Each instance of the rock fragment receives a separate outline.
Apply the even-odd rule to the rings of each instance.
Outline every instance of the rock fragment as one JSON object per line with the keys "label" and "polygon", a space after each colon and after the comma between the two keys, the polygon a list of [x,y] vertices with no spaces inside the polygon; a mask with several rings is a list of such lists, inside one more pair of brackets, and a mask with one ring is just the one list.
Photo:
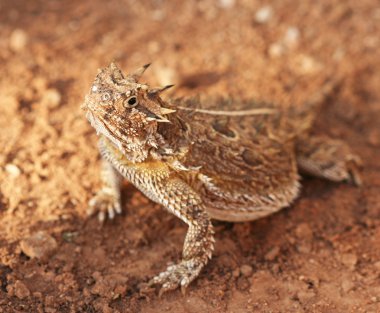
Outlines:
{"label": "rock fragment", "polygon": [[43,106],[45,106],[49,108],[55,108],[59,106],[62,97],[59,91],[55,89],[51,88],[52,89],[47,89],[44,93],[41,101]]}
{"label": "rock fragment", "polygon": [[8,296],[15,296],[20,299],[24,299],[29,296],[31,295],[30,291],[27,287],[22,281],[18,280],[17,280],[12,284],[8,284],[6,287],[6,291],[7,289]]}
{"label": "rock fragment", "polygon": [[272,261],[276,259],[280,252],[280,248],[279,246],[275,246],[265,254],[264,259],[268,261]]}
{"label": "rock fragment", "polygon": [[19,52],[25,49],[26,45],[27,45],[28,37],[25,31],[24,31],[20,29],[15,29],[11,34],[9,40],[9,46],[11,50],[15,52]]}
{"label": "rock fragment", "polygon": [[224,9],[228,9],[232,8],[235,4],[235,0],[219,0],[219,6]]}
{"label": "rock fragment", "polygon": [[271,6],[263,6],[257,11],[254,18],[257,23],[262,24],[266,23],[272,18],[273,14],[273,10]]}
{"label": "rock fragment", "polygon": [[288,27],[284,37],[284,44],[288,47],[293,47],[298,45],[300,38],[300,31],[297,27],[291,26],[292,27]]}
{"label": "rock fragment", "polygon": [[15,178],[19,176],[20,176],[21,172],[21,170],[15,165],[10,163],[5,165],[5,170],[10,176]]}
{"label": "rock fragment", "polygon": [[356,265],[358,261],[356,254],[350,253],[345,253],[341,255],[341,262],[351,270],[354,270]]}
{"label": "rock fragment", "polygon": [[30,296],[30,292],[26,285],[22,282],[19,280],[17,280],[14,285],[14,292],[17,298],[22,299],[26,298],[26,297]]}
{"label": "rock fragment", "polygon": [[240,271],[243,276],[248,277],[252,276],[253,270],[252,266],[245,264],[240,267]]}
{"label": "rock fragment", "polygon": [[107,297],[111,299],[115,299],[126,294],[127,289],[128,285],[127,286],[128,279],[125,275],[118,273],[109,274],[104,276],[99,272],[95,272],[91,275],[95,281],[95,285],[91,288],[90,292],[95,295],[99,295],[103,297]]}
{"label": "rock fragment", "polygon": [[313,234],[312,230],[308,224],[306,223],[301,223],[296,227],[295,232],[296,237],[299,239],[311,240],[313,236]]}
{"label": "rock fragment", "polygon": [[20,244],[21,249],[24,254],[31,258],[44,259],[48,258],[54,251],[57,247],[57,243],[55,239],[47,233],[43,231],[38,232],[33,234],[28,238],[23,239]]}
{"label": "rock fragment", "polygon": [[346,277],[344,277],[341,284],[342,291],[345,293],[347,293],[355,288],[355,284],[350,278]]}

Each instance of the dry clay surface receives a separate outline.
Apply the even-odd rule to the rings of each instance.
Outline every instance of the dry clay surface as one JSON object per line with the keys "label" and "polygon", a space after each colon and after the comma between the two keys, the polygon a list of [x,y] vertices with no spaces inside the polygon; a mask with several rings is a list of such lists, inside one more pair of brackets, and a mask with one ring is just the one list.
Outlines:
{"label": "dry clay surface", "polygon": [[[278,0],[263,2],[253,0],[155,1],[38,1],[2,0],[0,8],[0,312],[301,312],[380,312],[380,58],[380,8],[377,0],[345,1],[332,0],[306,1]],[[154,62],[144,78],[152,85],[177,84],[165,97],[184,96],[200,94],[249,97],[285,105],[300,105],[329,78],[340,80],[340,85],[327,100],[316,126],[316,132],[346,140],[363,159],[363,186],[358,188],[348,184],[336,184],[313,178],[304,178],[300,198],[291,206],[272,216],[250,223],[215,222],[217,244],[213,259],[183,296],[178,290],[158,297],[155,291],[140,295],[138,286],[179,258],[187,226],[147,199],[131,185],[125,184],[123,191],[123,214],[101,226],[95,217],[86,217],[87,202],[100,186],[96,136],[79,107],[99,67],[103,67],[113,60],[128,71],[150,62]]]}

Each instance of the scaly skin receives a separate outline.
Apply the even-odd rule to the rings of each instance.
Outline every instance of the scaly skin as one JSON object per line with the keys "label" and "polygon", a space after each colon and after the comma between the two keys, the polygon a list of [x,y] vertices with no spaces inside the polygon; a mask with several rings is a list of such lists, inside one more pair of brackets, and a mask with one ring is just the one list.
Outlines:
{"label": "scaly skin", "polygon": [[[166,271],[155,277],[151,280],[150,284],[162,284],[162,289],[161,293],[167,290],[175,289],[179,284],[183,291],[196,276],[211,257],[214,242],[212,225],[201,198],[190,186],[176,176],[176,173],[163,162],[154,160],[138,163],[132,163],[126,159],[122,153],[110,143],[108,139],[102,137],[100,140],[100,150],[102,157],[106,160],[126,178],[152,200],[164,206],[167,210],[181,219],[188,224],[189,228],[185,241],[182,261],[178,264],[168,267]],[[115,205],[118,205],[120,199],[114,198]]]}
{"label": "scaly skin", "polygon": [[[160,293],[180,287],[184,290],[195,279],[211,257],[214,245],[213,230],[210,218],[231,221],[249,221],[265,216],[289,205],[298,194],[300,186],[298,171],[335,181],[350,181],[360,184],[358,168],[361,160],[341,141],[310,135],[316,111],[334,85],[328,84],[308,101],[302,111],[293,109],[286,112],[272,105],[237,99],[210,99],[203,101],[197,98],[164,102],[159,94],[170,86],[152,89],[147,85],[138,82],[147,65],[129,75],[124,75],[114,63],[98,74],[83,106],[87,113],[87,117],[100,136],[99,146],[103,161],[102,172],[103,187],[90,202],[89,214],[97,213],[102,222],[107,214],[111,220],[116,213],[121,213],[120,192],[121,176],[128,180],[153,201],[158,203],[185,222],[189,226],[184,245],[181,261],[150,280],[149,285],[161,285]],[[205,105],[218,111],[202,111],[198,109]],[[241,112],[245,114],[231,114],[219,111]]]}

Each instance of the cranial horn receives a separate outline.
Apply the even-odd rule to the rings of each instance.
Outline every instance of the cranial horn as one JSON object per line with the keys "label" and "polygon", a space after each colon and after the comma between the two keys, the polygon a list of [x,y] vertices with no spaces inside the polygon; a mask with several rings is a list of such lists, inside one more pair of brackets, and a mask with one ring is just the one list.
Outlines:
{"label": "cranial horn", "polygon": [[170,123],[170,121],[161,115],[163,115],[164,114],[161,109],[163,108],[160,108],[160,114],[154,113],[148,110],[146,120],[149,121],[153,121],[166,123]]}
{"label": "cranial horn", "polygon": [[164,123],[171,123],[170,120],[167,119],[161,116],[157,115],[157,117],[147,117],[146,120],[149,121],[154,121]]}
{"label": "cranial horn", "polygon": [[149,64],[146,64],[139,68],[134,72],[131,74],[127,76],[131,77],[135,82],[138,82],[141,77],[145,71],[151,64],[152,63],[147,63]]}
{"label": "cranial horn", "polygon": [[110,67],[112,73],[112,77],[116,82],[124,79],[124,76],[122,72],[118,66],[113,62],[112,62],[109,67]]}
{"label": "cranial horn", "polygon": [[154,88],[149,91],[150,94],[153,94],[160,93],[174,86],[173,84],[169,84],[171,85],[167,85],[162,87]]}
{"label": "cranial horn", "polygon": [[171,121],[161,116],[158,116],[161,118],[157,120],[157,122],[166,123],[171,123]]}
{"label": "cranial horn", "polygon": [[170,114],[176,112],[176,110],[162,107],[160,109],[161,114],[166,115],[166,114]]}

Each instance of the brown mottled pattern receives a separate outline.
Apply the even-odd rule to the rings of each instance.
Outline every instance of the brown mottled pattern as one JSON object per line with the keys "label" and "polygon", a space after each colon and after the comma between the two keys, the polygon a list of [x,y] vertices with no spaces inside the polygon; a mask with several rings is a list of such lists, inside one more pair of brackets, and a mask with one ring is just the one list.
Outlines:
{"label": "brown mottled pattern", "polygon": [[[99,144],[103,166],[103,187],[90,202],[91,212],[99,212],[99,217],[103,222],[106,212],[110,218],[121,212],[120,197],[120,174],[132,183],[152,200],[164,206],[166,210],[183,220],[189,226],[183,249],[182,260],[168,268],[149,282],[149,286],[157,284],[161,286],[160,293],[180,287],[184,290],[195,279],[211,257],[214,245],[213,229],[210,217],[230,221],[244,221],[256,219],[272,213],[290,204],[298,194],[300,186],[298,170],[334,181],[351,181],[360,184],[358,169],[360,161],[343,142],[327,138],[313,137],[309,134],[317,110],[327,94],[334,90],[329,83],[317,94],[312,96],[303,109],[284,111],[273,105],[248,100],[215,98],[202,100],[195,98],[186,100],[180,99],[164,103],[159,94],[172,85],[152,89],[147,85],[138,82],[148,65],[142,67],[132,74],[126,76],[114,63],[99,72],[83,106],[91,124],[102,137]],[[270,113],[242,116],[216,115],[214,111],[200,112],[195,109],[213,109],[219,111],[249,110],[254,109],[270,108]]]}

